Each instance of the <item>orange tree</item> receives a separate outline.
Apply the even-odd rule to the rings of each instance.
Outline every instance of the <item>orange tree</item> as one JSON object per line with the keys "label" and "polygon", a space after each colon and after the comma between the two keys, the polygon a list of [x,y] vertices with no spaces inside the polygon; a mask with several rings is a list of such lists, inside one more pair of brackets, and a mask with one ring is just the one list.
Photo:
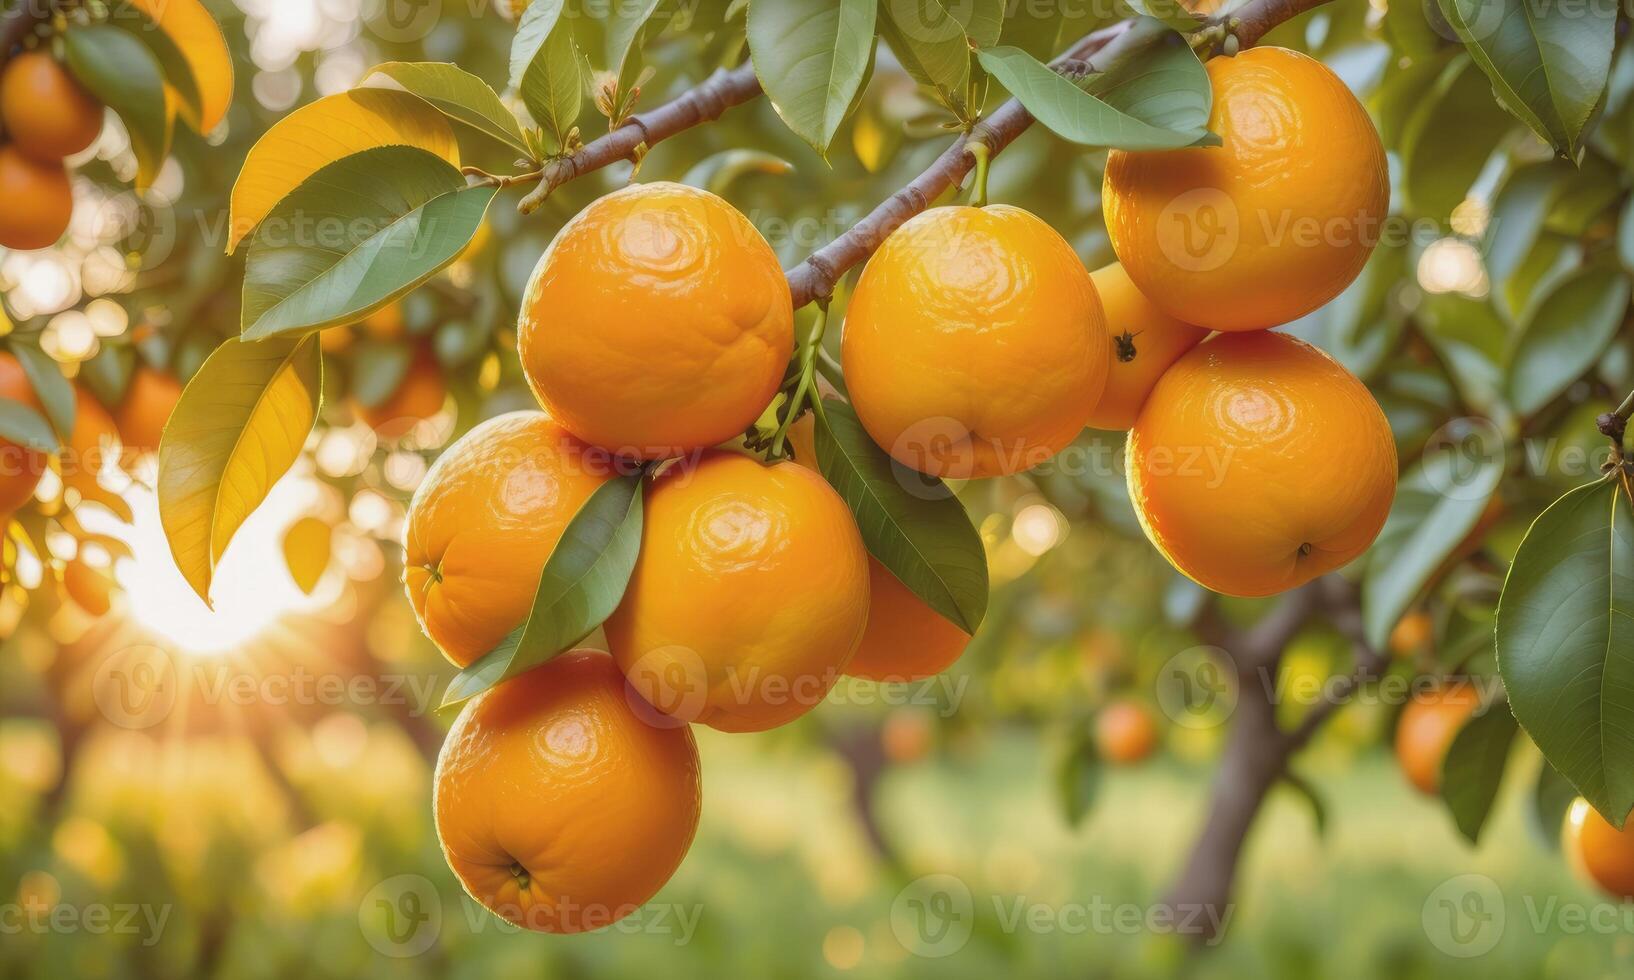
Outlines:
{"label": "orange tree", "polygon": [[[1309,792],[1291,760],[1360,688],[1424,679],[1397,732],[1405,768],[1475,842],[1522,729],[1546,757],[1536,797],[1555,822],[1578,795],[1571,825],[1604,856],[1634,802],[1630,745],[1634,507],[1626,450],[1634,360],[1625,331],[1634,225],[1624,201],[1633,77],[1613,4],[1535,10],[1516,1],[1367,10],[1306,0],[1254,0],[1205,14],[1145,1],[1126,11],[1016,9],[997,0],[800,0],[600,5],[532,0],[517,23],[507,63],[382,62],[356,86],[282,114],[244,144],[219,242],[231,255],[193,311],[232,318],[236,337],[174,329],[158,368],[190,379],[163,433],[156,477],[160,514],[177,566],[206,601],[228,543],[282,475],[309,453],[313,428],[358,420],[396,442],[446,403],[524,381],[547,411],[525,453],[584,484],[509,516],[481,503],[520,464],[479,427],[451,450],[410,508],[406,582],[424,627],[459,667],[444,703],[471,702],[439,770],[439,826],[448,856],[474,898],[536,929],[577,931],[550,899],[637,904],[659,886],[647,865],[606,889],[607,866],[548,884],[502,826],[461,831],[456,782],[473,781],[498,808],[528,803],[462,748],[468,730],[523,736],[582,687],[606,726],[628,724],[573,647],[600,627],[647,714],[734,730],[770,728],[810,709],[865,645],[883,597],[960,641],[987,631],[990,558],[974,521],[982,479],[1030,481],[1060,512],[1148,538],[1186,578],[1171,588],[1170,620],[1212,647],[1156,678],[1166,709],[1205,712],[1226,693],[1236,704],[1206,823],[1166,902],[1221,923],[1239,851],[1265,795],[1280,781]],[[8,8],[9,144],[0,154],[9,248],[35,248],[66,224],[60,180],[76,113],[33,114],[30,93],[67,92],[114,107],[129,132],[139,186],[155,179],[177,118],[208,131],[223,109],[221,63],[192,4],[134,5],[141,31],[120,26],[121,5],[62,3]],[[788,129],[668,170],[725,193],[746,175],[785,175],[774,204],[809,180],[848,208],[780,277],[762,233],[716,194],[647,181],[665,144],[764,97]],[[9,555],[38,543],[49,520],[74,533],[73,504],[40,500],[33,481],[74,442],[73,392],[23,317],[0,433],[25,461]],[[1054,142],[1029,144],[1031,182],[1076,180],[1036,161],[1092,158],[1103,183],[1061,224],[994,199],[1011,149],[1037,122]],[[1297,719],[1282,718],[1284,652],[1316,617],[1332,621],[1352,651]],[[1078,737],[1061,770],[1068,815],[1087,807],[1097,759],[1144,755],[1141,709],[1117,701],[1099,737]],[[922,107],[908,127],[887,125],[869,91],[883,43]],[[625,787],[652,753],[534,773],[554,789]],[[106,409],[120,409],[142,371],[114,344],[80,373]],[[518,215],[568,221],[531,276],[516,274],[513,242],[531,241]],[[789,707],[722,686],[745,670],[812,687]],[[635,187],[556,207],[576,180],[630,164]],[[1065,463],[1115,448],[1127,429],[1128,479]],[[514,331],[472,328],[494,295],[520,308]],[[1090,275],[1059,233],[1090,228],[1086,250],[1118,261]],[[560,814],[571,838],[597,820],[590,790]],[[871,173],[900,187],[876,204],[847,198]],[[682,786],[672,833],[689,839],[697,808]],[[844,132],[860,165],[822,166]],[[925,672],[885,658],[868,676]]]}

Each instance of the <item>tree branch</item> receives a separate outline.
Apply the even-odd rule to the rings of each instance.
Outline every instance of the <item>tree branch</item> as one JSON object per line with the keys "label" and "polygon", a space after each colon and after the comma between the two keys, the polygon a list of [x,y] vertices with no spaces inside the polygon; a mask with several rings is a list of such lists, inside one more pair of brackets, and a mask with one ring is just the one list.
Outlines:
{"label": "tree branch", "polygon": [[693,127],[718,119],[728,109],[752,100],[763,92],[751,62],[746,62],[733,70],[719,69],[703,82],[670,102],[649,111],[632,115],[626,122],[568,156],[548,163],[543,170],[539,185],[524,198],[519,207],[523,214],[530,214],[541,206],[555,188],[582,175],[633,157],[641,150]]}

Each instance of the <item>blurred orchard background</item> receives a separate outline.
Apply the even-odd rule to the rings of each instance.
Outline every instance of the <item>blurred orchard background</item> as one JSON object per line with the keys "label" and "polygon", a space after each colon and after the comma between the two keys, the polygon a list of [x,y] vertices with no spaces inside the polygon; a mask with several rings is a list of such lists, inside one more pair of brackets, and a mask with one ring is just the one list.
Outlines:
{"label": "blurred orchard background", "polygon": [[[431,824],[430,771],[451,715],[434,710],[452,670],[419,631],[399,583],[403,508],[439,450],[484,417],[532,405],[513,353],[519,291],[554,231],[589,201],[629,179],[625,165],[565,185],[530,219],[500,201],[474,248],[426,288],[360,326],[327,333],[326,411],[302,461],[239,534],[217,573],[216,610],[207,610],[177,573],[156,519],[152,458],[102,481],[131,511],[130,525],[90,501],[68,512],[49,476],[20,532],[46,551],[21,549],[0,612],[0,975],[38,977],[1067,976],[1612,977],[1634,972],[1634,910],[1606,903],[1571,871],[1558,849],[1558,805],[1535,797],[1536,752],[1524,745],[1478,850],[1463,841],[1441,801],[1414,793],[1389,750],[1398,703],[1366,692],[1323,729],[1296,765],[1308,793],[1279,786],[1247,842],[1228,938],[1201,958],[1146,915],[1179,870],[1203,817],[1234,694],[1222,676],[1215,710],[1198,715],[1164,680],[1164,666],[1265,613],[1271,602],[1207,601],[1144,542],[1123,491],[1120,435],[1087,436],[1046,472],[965,489],[990,554],[994,607],[968,654],[942,678],[897,688],[843,680],[826,709],[757,739],[698,730],[704,773],[704,820],[688,861],[645,912],[605,932],[564,938],[515,932],[465,898],[442,861]],[[1370,104],[1390,150],[1398,216],[1367,272],[1339,301],[1294,328],[1368,379],[1389,413],[1406,463],[1434,437],[1460,439],[1471,417],[1489,418],[1526,457],[1461,551],[1460,574],[1396,640],[1396,672],[1488,662],[1495,586],[1527,525],[1551,498],[1597,474],[1595,419],[1634,378],[1619,212],[1634,161],[1634,58],[1620,49],[1608,102],[1579,168],[1558,160],[1492,103],[1489,86],[1418,1],[1342,0],[1286,24],[1269,39],[1322,56]],[[502,85],[514,25],[480,0],[210,0],[235,57],[236,99],[226,124],[207,140],[182,132],[150,193],[134,195],[130,142],[116,118],[76,165],[74,227],[56,249],[0,255],[5,330],[38,346],[88,386],[120,390],[135,369],[185,380],[237,324],[242,259],[224,255],[227,193],[253,140],[292,108],[353,86],[381,61],[450,61]],[[825,164],[759,100],[653,148],[641,176],[705,185],[734,201],[792,266],[917,174],[946,143],[938,116],[882,46],[876,71]],[[1080,151],[1034,128],[994,164],[992,198],[1033,209],[1069,237],[1091,269],[1112,261],[1097,204],[1104,154]],[[1572,384],[1542,407],[1512,412],[1505,377],[1516,335],[1566,302],[1553,293],[1593,260],[1610,269],[1612,324]],[[734,29],[649,37],[641,106],[653,106],[742,55],[741,8]],[[1138,766],[1098,761],[1090,735],[1096,712],[1115,699],[1140,703],[1158,723],[1158,751]],[[1351,662],[1352,641],[1318,616],[1284,650],[1279,684],[1322,680]],[[1476,957],[1443,906],[1471,873],[1501,891]],[[1040,52],[1129,13],[1105,0],[1060,0]],[[60,581],[69,558],[112,576],[114,588]],[[1289,696],[1276,709],[1291,724],[1312,702]],[[383,410],[405,421],[376,430],[365,418]],[[580,123],[591,137],[605,125],[588,104]]]}

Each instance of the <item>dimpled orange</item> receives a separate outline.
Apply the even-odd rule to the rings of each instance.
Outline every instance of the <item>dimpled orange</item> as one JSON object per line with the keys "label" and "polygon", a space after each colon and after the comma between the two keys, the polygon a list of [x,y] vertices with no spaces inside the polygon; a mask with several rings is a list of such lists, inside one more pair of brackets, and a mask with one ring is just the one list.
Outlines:
{"label": "dimpled orange", "polygon": [[54,245],[67,230],[72,219],[73,203],[72,188],[66,171],[60,162],[44,163],[28,158],[14,145],[0,145],[0,203],[0,247],[23,251],[43,249]]}
{"label": "dimpled orange", "polygon": [[[47,455],[0,438],[0,523],[29,501],[48,466]],[[0,350],[0,398],[20,403],[43,416],[44,411],[21,364],[13,354]]]}
{"label": "dimpled orange", "polygon": [[26,154],[44,162],[56,162],[87,149],[99,137],[104,121],[103,107],[64,67],[44,51],[33,51],[14,58],[0,75],[0,120],[8,137]]}
{"label": "dimpled orange", "polygon": [[604,626],[609,648],[637,690],[664,713],[731,732],[762,731],[790,722],[818,704],[849,664],[865,629],[869,605],[867,554],[844,500],[815,473],[791,462],[768,466],[738,453],[710,451],[670,466],[655,479],[646,496],[641,552],[624,601]]}
{"label": "dimpled orange", "polygon": [[1168,367],[1207,336],[1209,331],[1175,319],[1162,311],[1134,286],[1120,262],[1095,271],[1091,276],[1103,304],[1112,352],[1108,379],[1102,395],[1087,423],[1091,428],[1125,431],[1132,427],[1147,396]]}
{"label": "dimpled orange", "polygon": [[[863,638],[845,673],[850,676],[888,683],[918,680],[937,675],[953,664],[962,654],[972,638],[921,600],[872,555],[868,556],[870,601],[866,628]],[[814,416],[807,414],[790,427],[789,438],[795,462],[817,473]]]}
{"label": "dimpled orange", "polygon": [[410,505],[404,528],[404,584],[421,625],[450,661],[463,668],[488,651],[527,618],[543,568],[569,520],[611,473],[610,459],[586,447],[543,412],[508,413],[480,424],[443,453],[420,484]]}
{"label": "dimpled orange", "polygon": [[1480,706],[1479,692],[1467,682],[1457,681],[1415,695],[1403,708],[1396,726],[1395,749],[1399,764],[1411,784],[1424,794],[1435,795],[1440,789],[1445,758],[1458,732]]}
{"label": "dimpled orange", "polygon": [[1180,571],[1208,589],[1235,596],[1256,597],[1281,593],[1347,564],[1371,546],[1389,513],[1397,482],[1397,454],[1385,414],[1364,385],[1324,352],[1279,332],[1217,335],[1187,353],[1159,379],[1128,439],[1128,482],[1134,506],[1150,540]]}
{"label": "dimpled orange", "polygon": [[1167,151],[1111,152],[1104,176],[1103,209],[1112,245],[1136,286],[1169,314],[1187,323],[1222,331],[1256,330],[1287,323],[1324,305],[1356,279],[1378,239],[1390,204],[1387,165],[1378,132],[1359,101],[1330,69],[1304,54],[1277,47],[1260,47],[1206,63],[1214,94],[1209,126],[1224,145]]}
{"label": "dimpled orange", "polygon": [[793,351],[792,298],[775,253],[747,218],[715,194],[671,183],[636,184],[597,200],[562,228],[538,264],[525,294],[519,324],[519,352],[529,384],[546,409],[583,440],[621,454],[657,460],[722,443],[739,435],[759,417],[775,395]]}
{"label": "dimpled orange", "polygon": [[654,715],[631,693],[611,659],[598,652],[574,650],[479,695],[462,713],[444,741],[434,776],[434,809],[438,836],[447,862],[471,897],[506,920],[543,933],[577,933],[607,926],[649,901],[680,865],[694,836],[700,813],[699,759],[690,729]]}
{"label": "dimpled orange", "polygon": [[1584,799],[1578,797],[1568,809],[1564,831],[1564,849],[1572,866],[1610,895],[1620,899],[1634,899],[1634,825],[1619,829],[1608,821]]}
{"label": "dimpled orange", "polygon": [[1025,471],[1046,461],[1080,434],[1105,385],[1110,352],[1101,305],[1087,271],[1066,241],[1038,217],[1017,208],[995,205],[987,207],[941,207],[917,215],[892,234],[867,264],[847,311],[842,346],[844,373],[856,412],[872,439],[902,464],[940,478],[980,478]]}

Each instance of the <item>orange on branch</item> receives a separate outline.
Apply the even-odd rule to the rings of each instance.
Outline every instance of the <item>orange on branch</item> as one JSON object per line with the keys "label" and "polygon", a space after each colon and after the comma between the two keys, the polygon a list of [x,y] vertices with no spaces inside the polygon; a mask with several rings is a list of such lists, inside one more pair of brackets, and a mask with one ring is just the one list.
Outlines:
{"label": "orange on branch", "polygon": [[87,149],[99,137],[104,121],[104,107],[83,88],[67,69],[44,51],[22,53],[10,61],[0,75],[0,122],[7,136],[21,152],[39,161],[55,163]]}
{"label": "orange on branch", "polygon": [[404,526],[404,584],[424,631],[454,664],[463,668],[494,647],[529,615],[542,569],[570,519],[611,473],[612,461],[599,451],[589,449],[543,412],[515,412],[483,422],[442,454],[415,492]]}
{"label": "orange on branch", "polygon": [[472,700],[449,731],[438,759],[434,781],[436,831],[448,864],[472,898],[505,920],[542,933],[577,933],[604,927],[624,917],[652,898],[678,867],[694,838],[700,811],[699,759],[690,729],[683,724],[655,723],[608,656],[576,650],[501,684]]}
{"label": "orange on branch", "polygon": [[874,441],[904,465],[941,478],[980,478],[1016,473],[1044,463],[1078,436],[1101,396],[1111,355],[1102,309],[1093,281],[1068,243],[1044,221],[1021,209],[995,204],[988,207],[940,207],[919,214],[893,233],[867,263],[847,311],[842,346],[845,377],[857,414]]}
{"label": "orange on branch", "polygon": [[1158,732],[1150,712],[1140,704],[1126,699],[1109,703],[1096,717],[1094,731],[1096,747],[1101,757],[1115,764],[1131,764],[1142,761],[1150,755],[1157,745]]}
{"label": "orange on branch", "polygon": [[1568,809],[1563,832],[1563,848],[1572,866],[1581,874],[1611,896],[1620,900],[1634,899],[1634,828],[1626,824],[1622,829],[1614,826],[1583,798],[1577,798]]}
{"label": "orange on branch", "polygon": [[1443,762],[1457,734],[1480,706],[1479,692],[1467,681],[1455,681],[1415,695],[1402,710],[1396,729],[1395,750],[1400,766],[1410,782],[1422,793],[1433,796],[1440,791]]}
{"label": "orange on branch", "polygon": [[[0,518],[7,518],[30,500],[49,464],[47,454],[0,438]],[[44,410],[22,365],[13,354],[0,350],[0,398],[20,403],[44,417]]]}
{"label": "orange on branch", "polygon": [[596,200],[563,228],[541,258],[524,297],[518,331],[521,360],[531,388],[547,410],[583,440],[623,455],[656,460],[727,442],[754,424],[777,392],[793,350],[793,316],[790,292],[775,253],[747,218],[715,194],[671,183],[637,184]]}
{"label": "orange on branch", "polygon": [[843,500],[819,475],[791,462],[769,466],[737,453],[709,451],[673,464],[656,477],[647,494],[640,556],[622,604],[604,626],[610,650],[637,690],[662,712],[731,732],[766,730],[790,722],[821,702],[850,662],[865,630],[869,607],[868,563],[861,537]]}
{"label": "orange on branch", "polygon": [[27,156],[14,144],[0,145],[0,200],[5,206],[0,208],[0,247],[21,251],[44,249],[56,244],[68,229],[73,213],[73,193],[67,173],[60,162],[41,162]]}
{"label": "orange on branch", "polygon": [[1329,68],[1305,54],[1270,46],[1209,60],[1206,67],[1214,92],[1208,128],[1219,135],[1224,145],[1165,151],[1111,152],[1105,171],[1103,205],[1109,237],[1132,282],[1154,303],[1183,322],[1221,331],[1257,330],[1290,322],[1330,302],[1356,278],[1380,237],[1390,201],[1386,158],[1378,133],[1360,102]]}
{"label": "orange on branch", "polygon": [[1394,498],[1397,481],[1397,454],[1386,416],[1364,384],[1321,350],[1283,333],[1220,334],[1189,351],[1164,374],[1146,402],[1128,439],[1128,484],[1136,512],[1150,540],[1178,570],[1205,587],[1230,596],[1257,597],[1282,593],[1347,564],[1367,550],[1382,528]]}
{"label": "orange on branch", "polygon": [[114,421],[129,457],[158,452],[164,429],[182,394],[182,386],[176,378],[153,368],[141,366],[133,372],[125,393],[114,413]]}
{"label": "orange on branch", "polygon": [[1126,431],[1132,427],[1150,392],[1164,372],[1187,351],[1203,341],[1210,331],[1176,319],[1163,312],[1135,287],[1121,263],[1113,263],[1091,274],[1103,305],[1112,352],[1106,387],[1087,423],[1091,427],[1105,430]]}

